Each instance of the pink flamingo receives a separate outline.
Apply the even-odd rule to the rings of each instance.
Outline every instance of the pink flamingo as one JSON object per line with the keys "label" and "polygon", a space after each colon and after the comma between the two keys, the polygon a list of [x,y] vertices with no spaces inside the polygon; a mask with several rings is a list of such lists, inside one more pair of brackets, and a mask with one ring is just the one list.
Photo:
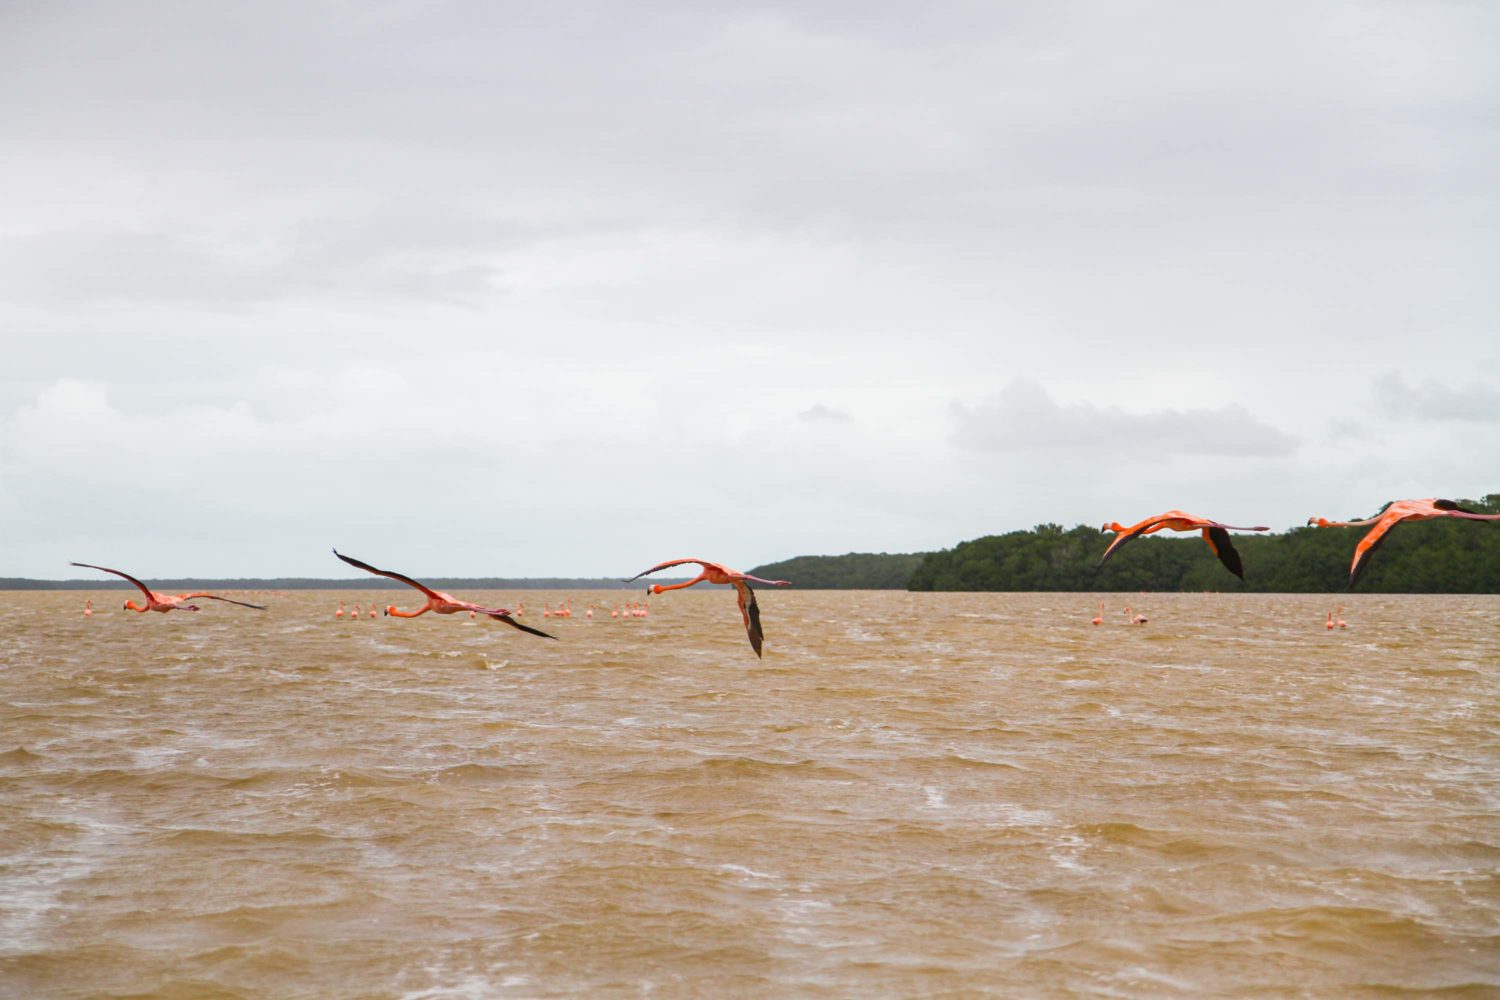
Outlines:
{"label": "pink flamingo", "polygon": [[265,611],[265,606],[254,605],[206,593],[198,593],[179,595],[168,595],[152,591],[137,579],[121,571],[91,564],[74,562],[70,565],[88,568],[92,568],[122,577],[139,588],[146,597],[146,603],[138,606],[133,599],[126,601],[123,609],[140,612],[153,611],[164,613],[174,610],[195,611],[201,610],[198,606],[184,602],[200,599],[209,599]]}
{"label": "pink flamingo", "polygon": [[1485,515],[1466,509],[1453,500],[1431,498],[1388,502],[1375,516],[1365,520],[1338,522],[1310,516],[1306,524],[1320,528],[1375,525],[1357,545],[1352,563],[1347,587],[1352,589],[1363,574],[1370,558],[1391,530],[1400,523],[1446,517],[1483,521],[1500,521],[1500,514]]}
{"label": "pink flamingo", "polygon": [[1342,605],[1337,608],[1336,621],[1338,628],[1343,629],[1347,628],[1347,622],[1342,617]]}
{"label": "pink flamingo", "polygon": [[1332,611],[1329,611],[1325,625],[1326,630],[1332,630],[1335,628],[1334,615]]}
{"label": "pink flamingo", "polygon": [[1116,537],[1107,548],[1096,569],[1100,569],[1120,547],[1132,540],[1164,529],[1176,531],[1199,531],[1211,550],[1226,568],[1240,578],[1244,578],[1242,562],[1230,539],[1229,530],[1237,530],[1263,532],[1269,530],[1268,526],[1243,527],[1223,524],[1175,509],[1143,520],[1130,527],[1123,526],[1116,522],[1105,523],[1100,531],[1116,533]]}
{"label": "pink flamingo", "polygon": [[378,617],[378,605],[372,603],[368,612],[368,616],[370,619],[374,619]]}
{"label": "pink flamingo", "polygon": [[445,593],[435,591],[416,581],[399,573],[378,569],[363,562],[339,553],[334,549],[334,554],[342,561],[373,574],[396,580],[420,591],[427,597],[426,605],[413,612],[402,612],[393,605],[386,608],[385,614],[403,618],[414,618],[430,611],[440,614],[451,614],[464,611],[474,611],[528,633],[548,638],[556,637],[516,622],[507,608],[485,608],[471,602],[461,601]]}
{"label": "pink flamingo", "polygon": [[93,617],[93,608],[91,599],[86,599],[85,606],[83,613],[84,617],[89,618]]}
{"label": "pink flamingo", "polygon": [[790,586],[790,581],[762,579],[718,564],[696,559],[677,559],[660,563],[623,582],[632,582],[640,577],[679,565],[694,564],[701,566],[703,571],[695,578],[681,583],[666,586],[655,584],[648,588],[647,594],[660,594],[667,591],[686,588],[704,582],[721,585],[732,585],[736,591],[738,604],[750,643],[758,657],[762,656],[763,637],[758,606],[753,589],[749,585],[750,581],[773,586]]}
{"label": "pink flamingo", "polygon": [[1104,605],[1102,601],[1099,605],[1099,613],[1092,619],[1091,624],[1097,626],[1103,624]]}
{"label": "pink flamingo", "polygon": [[338,608],[334,613],[334,617],[337,619],[342,619],[345,614],[345,602],[340,600]]}

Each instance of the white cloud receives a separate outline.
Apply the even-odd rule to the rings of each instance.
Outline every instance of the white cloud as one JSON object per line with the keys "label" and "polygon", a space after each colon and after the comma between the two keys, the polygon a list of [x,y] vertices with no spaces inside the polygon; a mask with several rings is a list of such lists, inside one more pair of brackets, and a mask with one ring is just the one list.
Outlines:
{"label": "white cloud", "polygon": [[1057,404],[1040,384],[1028,378],[1016,378],[991,399],[972,407],[955,403],[953,441],[961,447],[977,451],[1000,452],[1067,450],[1089,452],[1165,452],[1207,456],[1266,457],[1291,455],[1297,448],[1297,438],[1257,419],[1241,405],[1231,405],[1216,409],[1161,409],[1133,413],[1118,407],[1098,407],[1089,403]]}
{"label": "white cloud", "polygon": [[1471,381],[1457,388],[1435,379],[1428,379],[1417,385],[1410,385],[1398,372],[1388,372],[1375,381],[1375,397],[1377,405],[1392,417],[1439,421],[1478,422],[1489,423],[1500,422],[1500,385],[1488,382]]}

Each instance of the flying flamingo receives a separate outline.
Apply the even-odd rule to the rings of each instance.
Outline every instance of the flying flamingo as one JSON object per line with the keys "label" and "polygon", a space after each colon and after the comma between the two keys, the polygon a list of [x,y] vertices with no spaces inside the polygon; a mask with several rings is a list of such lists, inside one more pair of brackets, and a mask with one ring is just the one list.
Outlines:
{"label": "flying flamingo", "polygon": [[264,606],[250,604],[206,593],[198,593],[179,595],[168,595],[152,591],[139,580],[121,571],[91,564],[72,562],[71,565],[88,568],[92,568],[121,577],[138,587],[146,596],[146,603],[140,606],[132,599],[126,601],[123,609],[140,612],[153,611],[165,613],[173,610],[200,611],[200,607],[185,602],[200,599],[210,599],[264,611]]}
{"label": "flying flamingo", "polygon": [[1269,531],[1269,526],[1244,527],[1227,525],[1176,510],[1172,510],[1143,520],[1127,528],[1115,522],[1106,523],[1100,531],[1114,532],[1117,536],[1108,547],[1096,569],[1101,568],[1121,546],[1138,537],[1165,529],[1177,531],[1201,530],[1204,540],[1221,562],[1230,572],[1243,579],[1243,566],[1239,555],[1231,543],[1228,530],[1257,531]]}
{"label": "flying flamingo", "polygon": [[427,596],[427,604],[413,612],[402,612],[393,605],[384,610],[386,615],[405,618],[417,617],[430,611],[440,614],[451,614],[464,611],[474,611],[528,633],[548,638],[556,637],[516,622],[507,608],[485,608],[472,602],[460,601],[445,593],[433,590],[414,580],[401,574],[376,568],[356,559],[340,554],[334,548],[333,553],[344,562],[373,574],[392,579],[417,589]]}
{"label": "flying flamingo", "polygon": [[1463,507],[1451,500],[1431,498],[1402,500],[1389,502],[1370,519],[1346,522],[1329,521],[1323,518],[1309,517],[1307,524],[1321,528],[1375,525],[1358,543],[1351,566],[1348,586],[1351,590],[1363,574],[1370,557],[1396,525],[1406,521],[1417,521],[1443,517],[1450,517],[1482,521],[1500,521],[1500,514],[1480,514]]}
{"label": "flying flamingo", "polygon": [[647,594],[660,594],[667,591],[686,588],[705,581],[714,584],[732,584],[736,590],[738,604],[751,645],[758,657],[762,656],[763,635],[760,623],[759,611],[753,589],[749,585],[749,581],[775,586],[790,586],[790,581],[762,579],[731,569],[722,565],[697,559],[679,559],[663,562],[625,581],[630,583],[643,576],[668,568],[689,563],[701,566],[704,570],[695,578],[686,582],[665,586],[653,583],[647,590]]}

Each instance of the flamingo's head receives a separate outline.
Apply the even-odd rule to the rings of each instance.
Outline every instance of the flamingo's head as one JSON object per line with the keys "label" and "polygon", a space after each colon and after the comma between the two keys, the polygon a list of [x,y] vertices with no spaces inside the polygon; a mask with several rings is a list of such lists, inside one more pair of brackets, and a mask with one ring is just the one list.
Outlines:
{"label": "flamingo's head", "polygon": [[384,608],[382,612],[382,616],[390,616],[396,611],[396,607],[393,604]]}
{"label": "flamingo's head", "polygon": [[123,606],[123,610],[138,611],[143,611],[146,609],[138,605],[133,599],[128,599]]}
{"label": "flamingo's head", "polygon": [[1112,521],[1104,524],[1101,528],[1101,532],[1111,532],[1118,533],[1124,530],[1124,527],[1117,522]]}
{"label": "flamingo's head", "polygon": [[1329,522],[1325,518],[1317,517],[1309,517],[1306,523],[1307,526],[1312,526],[1323,527],[1327,526]]}
{"label": "flamingo's head", "polygon": [[649,596],[654,594],[659,596],[663,591],[663,587],[659,584],[653,584],[647,588],[645,593]]}

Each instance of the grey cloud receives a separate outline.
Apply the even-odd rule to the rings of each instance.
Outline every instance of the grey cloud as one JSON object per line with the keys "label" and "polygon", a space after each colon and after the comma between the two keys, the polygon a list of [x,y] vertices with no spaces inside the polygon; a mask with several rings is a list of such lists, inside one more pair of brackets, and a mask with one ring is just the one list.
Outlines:
{"label": "grey cloud", "polygon": [[1437,421],[1463,421],[1500,422],[1500,385],[1474,381],[1460,387],[1454,387],[1430,378],[1419,385],[1409,385],[1398,372],[1388,372],[1375,381],[1375,396],[1377,404],[1392,416]]}
{"label": "grey cloud", "polygon": [[1132,413],[1119,408],[1100,408],[1088,403],[1057,404],[1039,383],[1025,378],[1013,380],[997,396],[972,408],[955,403],[953,442],[966,449],[991,452],[1018,452],[1036,450],[1117,451],[1123,447],[1212,456],[1285,456],[1295,451],[1299,442],[1292,436],[1259,420],[1238,404],[1216,409],[1160,410]]}
{"label": "grey cloud", "polygon": [[843,423],[851,420],[850,415],[841,411],[835,410],[821,403],[817,403],[811,407],[798,413],[798,418],[806,422],[819,423]]}

